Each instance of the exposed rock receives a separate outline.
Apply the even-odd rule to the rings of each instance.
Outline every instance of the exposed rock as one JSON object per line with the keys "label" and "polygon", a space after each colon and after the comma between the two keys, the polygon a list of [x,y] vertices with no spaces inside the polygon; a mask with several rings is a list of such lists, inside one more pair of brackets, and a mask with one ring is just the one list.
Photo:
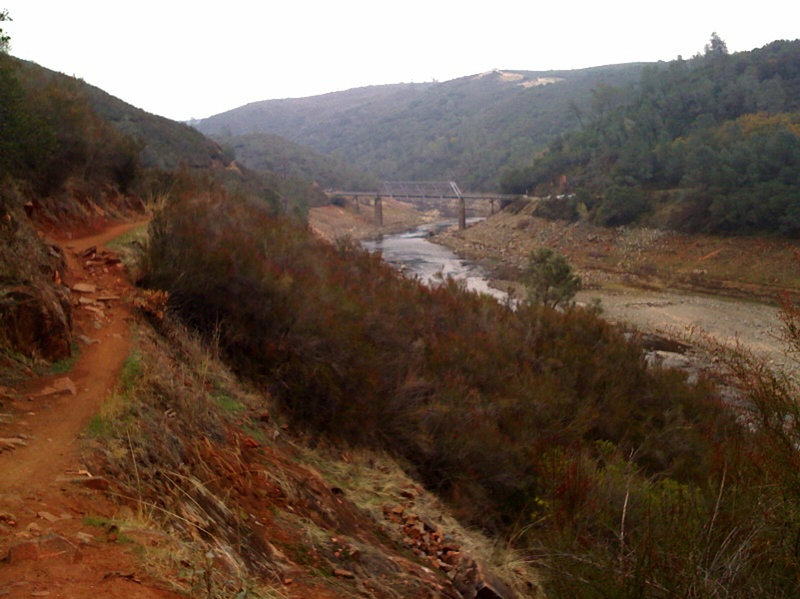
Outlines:
{"label": "exposed rock", "polygon": [[83,258],[89,258],[94,256],[97,252],[97,247],[95,246],[90,246],[90,247],[79,253],[77,255]]}
{"label": "exposed rock", "polygon": [[420,558],[426,558],[433,567],[445,573],[464,599],[511,599],[516,596],[501,582],[484,569],[477,561],[464,553],[459,546],[446,537],[441,529],[429,520],[407,510],[402,506],[384,505],[382,509],[385,519],[400,526],[402,534],[402,543]]}
{"label": "exposed rock", "polygon": [[341,578],[354,579],[356,574],[348,570],[342,569],[336,568],[338,569],[334,569],[334,575]]}
{"label": "exposed rock", "polygon": [[45,520],[52,523],[57,521],[61,519],[60,517],[54,515],[49,512],[45,511],[38,511],[36,514],[37,517]]}
{"label": "exposed rock", "polygon": [[20,542],[10,547],[8,553],[4,559],[7,563],[12,564],[28,561],[35,561],[60,557],[65,557],[75,561],[79,556],[78,548],[71,542],[62,536],[51,534],[37,539]]}
{"label": "exposed rock", "polygon": [[94,284],[86,283],[77,283],[72,286],[72,290],[81,293],[95,293],[97,290],[97,286]]}
{"label": "exposed rock", "polygon": [[92,545],[97,541],[93,535],[83,532],[77,532],[74,538],[82,544]]}
{"label": "exposed rock", "polygon": [[46,287],[27,285],[19,285],[0,289],[0,343],[30,358],[42,358],[52,361],[70,356],[72,318],[68,294],[65,288],[56,286]]}
{"label": "exposed rock", "polygon": [[19,447],[23,447],[27,445],[27,444],[22,438],[18,437],[11,437],[9,438],[0,438],[0,452],[9,450],[13,450]]}
{"label": "exposed rock", "polygon": [[86,346],[100,343],[99,340],[81,334],[76,336],[77,341],[83,345],[87,345]]}
{"label": "exposed rock", "polygon": [[64,393],[68,393],[72,395],[77,395],[77,390],[73,381],[68,377],[62,377],[55,380],[48,386],[47,386],[40,391],[37,396],[42,397]]}

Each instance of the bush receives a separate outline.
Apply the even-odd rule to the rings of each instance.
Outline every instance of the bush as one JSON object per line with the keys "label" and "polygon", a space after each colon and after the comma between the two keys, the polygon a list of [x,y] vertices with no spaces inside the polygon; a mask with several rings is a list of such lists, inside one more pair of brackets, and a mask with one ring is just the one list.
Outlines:
{"label": "bush", "polygon": [[571,267],[564,256],[556,253],[548,248],[540,248],[530,254],[528,262],[524,270],[522,279],[526,289],[528,301],[534,303],[554,308],[571,305],[575,295],[582,285],[579,277],[573,273]]}
{"label": "bush", "polygon": [[643,190],[631,187],[611,186],[606,190],[600,203],[595,213],[595,221],[604,226],[617,226],[629,224],[648,210],[648,203]]}
{"label": "bush", "polygon": [[[170,308],[218,344],[230,363],[272,394],[298,424],[342,442],[383,447],[404,458],[420,479],[448,499],[462,517],[503,535],[528,551],[530,558],[555,573],[546,583],[548,596],[678,596],[703,597],[792,596],[798,584],[787,531],[797,523],[792,495],[784,501],[764,467],[767,456],[731,410],[720,405],[709,382],[688,385],[682,372],[648,368],[639,346],[590,310],[575,308],[561,312],[530,303],[513,311],[490,298],[470,293],[451,280],[433,289],[398,276],[379,259],[345,242],[334,248],[310,238],[302,228],[249,201],[212,190],[180,197],[153,220],[147,282],[170,291]],[[794,455],[791,442],[780,455]],[[786,484],[797,478],[787,472]]]}

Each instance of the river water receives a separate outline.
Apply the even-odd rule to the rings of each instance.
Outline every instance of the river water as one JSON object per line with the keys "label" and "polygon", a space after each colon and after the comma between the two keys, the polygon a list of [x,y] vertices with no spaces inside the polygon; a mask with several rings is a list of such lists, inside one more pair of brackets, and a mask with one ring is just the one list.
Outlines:
{"label": "river water", "polygon": [[456,225],[456,221],[443,221],[424,225],[410,231],[391,235],[386,235],[378,239],[363,241],[362,246],[370,252],[381,251],[384,260],[405,274],[418,277],[427,284],[434,285],[444,277],[450,276],[457,280],[464,280],[468,289],[491,295],[502,301],[506,298],[506,294],[489,286],[487,273],[479,266],[458,256],[448,248],[428,241],[430,235]]}

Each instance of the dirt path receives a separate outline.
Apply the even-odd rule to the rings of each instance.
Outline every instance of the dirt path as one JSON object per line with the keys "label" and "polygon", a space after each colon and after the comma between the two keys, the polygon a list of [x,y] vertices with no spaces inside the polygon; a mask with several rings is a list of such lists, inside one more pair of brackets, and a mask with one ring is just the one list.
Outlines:
{"label": "dirt path", "polygon": [[89,479],[79,454],[79,438],[87,429],[89,422],[112,392],[130,348],[130,310],[125,299],[131,288],[121,264],[104,249],[104,244],[141,223],[135,222],[111,226],[98,234],[73,240],[54,240],[64,248],[68,264],[68,285],[72,288],[74,329],[80,353],[70,372],[42,377],[30,382],[4,410],[0,433],[1,438],[21,440],[19,445],[0,454],[0,556],[7,555],[0,565],[0,595],[12,597],[166,597],[173,596],[141,581],[133,557],[102,528],[88,524],[113,516],[115,507],[100,493],[108,484],[103,479]]}

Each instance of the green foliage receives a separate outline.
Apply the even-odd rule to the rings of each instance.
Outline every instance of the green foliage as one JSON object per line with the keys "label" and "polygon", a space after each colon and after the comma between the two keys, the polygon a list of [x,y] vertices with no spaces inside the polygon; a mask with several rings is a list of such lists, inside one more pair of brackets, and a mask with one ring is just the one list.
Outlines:
{"label": "green foliage", "polygon": [[64,374],[70,372],[73,368],[79,356],[79,349],[76,343],[73,342],[70,355],[62,359],[52,363],[49,368],[49,374]]}
{"label": "green foliage", "polygon": [[581,192],[594,199],[588,215],[600,224],[617,225],[655,218],[664,191],[680,190],[682,201],[671,210],[669,220],[653,223],[688,231],[727,233],[775,232],[791,236],[798,235],[797,205],[800,164],[800,68],[800,42],[774,42],[758,50],[729,55],[723,41],[715,34],[702,56],[644,68],[638,86],[618,90],[598,89],[591,113],[581,120],[585,126],[558,139],[527,168],[506,173],[502,184],[507,192],[531,190],[544,195]]}
{"label": "green foliage", "polygon": [[130,353],[123,364],[122,370],[120,376],[120,380],[121,392],[124,394],[129,393],[132,388],[141,374],[142,362],[142,357],[135,351]]}
{"label": "green foliage", "polygon": [[[8,51],[10,44],[10,36],[0,27],[0,53],[5,53]],[[9,15],[8,11],[4,9],[5,10],[0,10],[0,23],[12,20]]]}
{"label": "green foliage", "polygon": [[629,224],[649,208],[646,199],[641,189],[631,187],[612,185],[605,190],[595,214],[595,219],[599,224],[607,226],[617,226]]}
{"label": "green foliage", "polygon": [[90,421],[87,428],[87,434],[93,438],[106,438],[111,434],[112,426],[108,419],[99,414],[95,414]]}
{"label": "green foliage", "polygon": [[374,178],[386,180],[455,180],[465,189],[496,189],[503,169],[522,167],[556,135],[575,126],[582,111],[588,108],[591,89],[603,81],[610,85],[625,85],[639,76],[642,64],[629,64],[570,71],[531,72],[525,71],[495,72],[438,83],[422,83],[367,87],[307,98],[258,102],[202,120],[196,125],[200,130],[223,139],[239,136],[236,143],[246,143],[245,162],[255,167],[269,159],[275,142],[249,134],[272,133],[341,160]]}
{"label": "green foliage", "polygon": [[68,179],[108,183],[125,192],[138,173],[138,149],[131,141],[112,128],[90,108],[80,81],[31,67],[5,55],[0,55],[0,109],[4,117],[0,122],[0,175],[26,182],[38,195],[49,195],[59,190]]}
{"label": "green foliage", "polygon": [[553,308],[572,305],[575,294],[580,290],[581,284],[580,278],[572,272],[571,268],[565,257],[548,248],[541,248],[531,253],[527,264],[524,270],[522,279],[526,289],[528,302],[539,304]]}
{"label": "green foliage", "polygon": [[324,189],[355,190],[369,189],[374,190],[380,188],[380,181],[375,177],[362,174],[349,167],[340,159],[322,154],[289,141],[279,136],[263,133],[251,133],[228,138],[218,137],[221,144],[230,148],[239,162],[257,171],[265,171],[273,173],[282,180],[293,178],[314,182]]}

